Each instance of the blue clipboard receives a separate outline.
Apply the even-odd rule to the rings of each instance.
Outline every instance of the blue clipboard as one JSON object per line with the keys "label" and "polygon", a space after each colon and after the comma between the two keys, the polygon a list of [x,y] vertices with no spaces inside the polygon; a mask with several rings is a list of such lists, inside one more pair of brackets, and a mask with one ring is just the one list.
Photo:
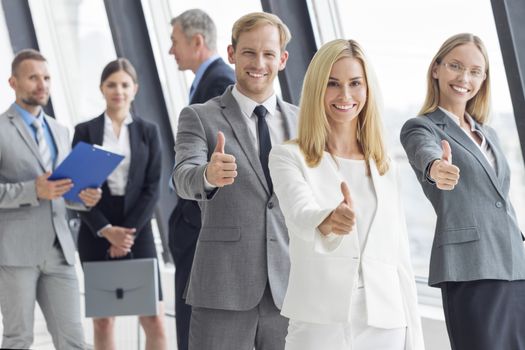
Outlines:
{"label": "blue clipboard", "polygon": [[70,179],[73,181],[74,187],[63,196],[67,200],[75,202],[82,202],[78,196],[81,190],[88,188],[99,188],[107,178],[124,158],[124,156],[107,151],[84,142],[78,142],[70,153],[53,172],[48,180]]}

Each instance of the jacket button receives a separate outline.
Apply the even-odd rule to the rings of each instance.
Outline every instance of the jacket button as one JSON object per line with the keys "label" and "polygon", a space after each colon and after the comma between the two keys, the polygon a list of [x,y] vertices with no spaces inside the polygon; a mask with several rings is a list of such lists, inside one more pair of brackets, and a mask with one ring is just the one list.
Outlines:
{"label": "jacket button", "polygon": [[202,197],[203,196],[199,193],[195,194],[195,196],[196,199],[201,199]]}
{"label": "jacket button", "polygon": [[501,208],[503,206],[502,202],[498,201],[495,203],[495,205],[497,208]]}
{"label": "jacket button", "polygon": [[274,203],[271,201],[270,201],[267,206],[270,210],[271,209],[274,207]]}

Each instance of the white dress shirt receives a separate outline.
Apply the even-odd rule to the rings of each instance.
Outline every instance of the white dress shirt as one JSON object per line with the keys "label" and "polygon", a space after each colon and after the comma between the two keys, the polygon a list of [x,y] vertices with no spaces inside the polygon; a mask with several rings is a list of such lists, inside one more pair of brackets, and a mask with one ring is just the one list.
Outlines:
{"label": "white dress shirt", "polygon": [[268,113],[266,117],[266,121],[268,125],[272,145],[282,144],[286,140],[285,127],[285,122],[280,111],[277,109],[277,98],[275,93],[262,103],[258,103],[254,101],[240,92],[235,85],[232,90],[232,94],[239,106],[252,136],[252,139],[257,150],[259,149],[257,126],[257,117],[254,113],[254,109],[259,105],[263,105],[267,109]]}
{"label": "white dress shirt", "polygon": [[[272,146],[283,143],[286,139],[285,126],[285,121],[281,113],[278,109],[277,100],[275,93],[262,103],[258,103],[255,101],[244,95],[238,90],[235,84],[232,90],[232,94],[239,106],[251,135],[251,138],[256,149],[259,151],[259,147],[257,127],[257,117],[254,113],[254,109],[259,105],[263,105],[267,110],[268,112],[265,118],[268,126]],[[208,182],[205,170],[204,175],[204,182],[206,191],[212,191],[216,187]]]}
{"label": "white dress shirt", "polygon": [[495,169],[496,163],[495,157],[487,142],[484,134],[479,130],[475,129],[475,124],[473,118],[469,114],[465,112],[465,118],[470,127],[470,131],[478,135],[481,140],[481,145],[476,141],[469,132],[461,127],[459,117],[447,110],[441,107],[437,107],[441,110],[457,124],[461,129],[469,138],[481,151],[491,166]]}
{"label": "white dress shirt", "polygon": [[116,135],[112,125],[112,121],[106,113],[104,115],[104,130],[103,143],[102,145],[104,149],[124,156],[124,158],[114,171],[108,176],[107,183],[112,196],[122,196],[125,194],[125,190],[128,179],[130,163],[131,153],[129,134],[128,125],[133,122],[131,115],[128,115],[124,121],[121,127],[119,136]]}

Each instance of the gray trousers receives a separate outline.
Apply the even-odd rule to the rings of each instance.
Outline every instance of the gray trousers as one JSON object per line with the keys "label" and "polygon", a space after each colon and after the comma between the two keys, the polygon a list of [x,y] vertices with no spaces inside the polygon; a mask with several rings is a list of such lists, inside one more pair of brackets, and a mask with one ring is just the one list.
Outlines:
{"label": "gray trousers", "polygon": [[280,310],[275,306],[268,285],[258,305],[252,309],[244,311],[236,311],[213,309],[197,307],[192,307],[189,342],[189,350],[254,350],[279,350],[284,350],[288,324],[288,319],[280,315]]}
{"label": "gray trousers", "polygon": [[3,331],[2,348],[21,349],[31,348],[33,341],[35,302],[39,303],[46,321],[47,327],[52,337],[54,347],[59,350],[66,349],[84,349],[84,338],[80,313],[80,299],[78,282],[74,266],[67,265],[61,247],[53,246],[42,263],[35,267],[24,267],[0,266],[0,308],[3,318]]}

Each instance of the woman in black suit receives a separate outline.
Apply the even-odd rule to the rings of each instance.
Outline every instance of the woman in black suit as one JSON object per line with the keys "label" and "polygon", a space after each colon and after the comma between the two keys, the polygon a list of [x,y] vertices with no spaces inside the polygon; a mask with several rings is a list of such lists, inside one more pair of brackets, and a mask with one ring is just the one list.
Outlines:
{"label": "woman in black suit", "polygon": [[[126,156],[104,184],[102,199],[91,211],[80,214],[82,220],[79,235],[78,248],[81,261],[102,261],[111,258],[121,258],[128,255],[132,258],[157,258],[150,220],[159,195],[159,183],[161,176],[161,151],[157,126],[130,113],[130,107],[138,88],[136,71],[127,59],[121,58],[109,63],[102,72],[100,88],[106,102],[106,110],[102,115],[76,126],[73,145],[81,141],[102,146],[107,150]],[[161,303],[158,315],[138,317],[146,335],[146,349],[166,349],[166,340],[163,323],[163,311]],[[115,318],[93,318],[94,328],[95,349],[115,349],[114,332]],[[159,275],[159,299],[162,300],[162,295]]]}

